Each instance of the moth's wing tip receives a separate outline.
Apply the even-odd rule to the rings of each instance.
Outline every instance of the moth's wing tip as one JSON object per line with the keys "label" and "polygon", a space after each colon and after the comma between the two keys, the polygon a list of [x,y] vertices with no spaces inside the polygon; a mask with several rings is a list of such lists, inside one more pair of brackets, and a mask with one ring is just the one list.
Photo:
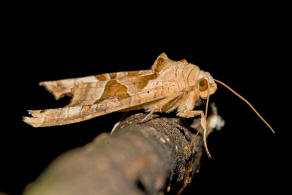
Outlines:
{"label": "moth's wing tip", "polygon": [[38,85],[44,87],[46,90],[54,96],[55,100],[58,100],[64,96],[65,96],[64,92],[61,90],[59,90],[55,87],[54,86],[50,81],[44,81],[37,83],[40,84]]}
{"label": "moth's wing tip", "polygon": [[25,116],[23,118],[23,122],[24,122],[29,125],[33,127],[40,127],[39,123],[38,122],[38,118],[33,117],[29,117]]}
{"label": "moth's wing tip", "polygon": [[30,116],[23,116],[23,118],[22,118],[25,123],[34,127],[40,127],[41,125],[41,120],[40,122],[41,117],[40,117],[43,111],[44,110],[27,110],[29,115],[32,115]]}

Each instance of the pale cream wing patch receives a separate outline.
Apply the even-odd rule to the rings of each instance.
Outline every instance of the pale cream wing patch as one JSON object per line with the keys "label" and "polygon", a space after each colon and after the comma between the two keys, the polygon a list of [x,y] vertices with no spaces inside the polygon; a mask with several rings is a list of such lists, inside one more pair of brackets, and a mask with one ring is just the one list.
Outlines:
{"label": "pale cream wing patch", "polygon": [[64,79],[62,80],[48,81],[40,82],[39,84],[40,86],[44,86],[49,92],[53,94],[56,100],[60,99],[61,98],[66,95],[71,95],[71,89],[76,85],[80,83],[91,82],[98,82],[98,79],[94,76],[85,76],[87,77],[75,78]]}
{"label": "pale cream wing patch", "polygon": [[70,107],[75,106],[90,105],[94,104],[98,99],[100,99],[105,89],[105,87],[108,81],[99,81],[101,82],[82,83],[79,84],[73,87],[72,92],[72,98],[70,104],[67,106]]}

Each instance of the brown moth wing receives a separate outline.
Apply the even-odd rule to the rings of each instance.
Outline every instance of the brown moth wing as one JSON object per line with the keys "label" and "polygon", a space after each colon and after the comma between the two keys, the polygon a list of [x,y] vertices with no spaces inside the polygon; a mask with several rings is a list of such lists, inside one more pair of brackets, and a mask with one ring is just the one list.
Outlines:
{"label": "brown moth wing", "polygon": [[124,77],[130,75],[138,75],[151,74],[153,70],[142,70],[140,71],[133,71],[123,72],[109,73],[89,76],[77,78],[72,78],[60,80],[50,81],[44,81],[39,83],[40,86],[44,86],[49,92],[53,94],[56,100],[57,100],[66,95],[72,95],[71,91],[73,87],[80,84],[80,83],[97,82],[102,82],[107,81],[111,79],[116,79]]}
{"label": "brown moth wing", "polygon": [[90,83],[99,82],[101,87],[107,81],[111,80],[112,79],[119,79],[130,76],[149,75],[154,73],[158,73],[162,70],[168,68],[174,61],[170,60],[165,53],[161,53],[157,58],[152,67],[152,70],[148,70],[132,71],[124,72],[108,73],[83,77],[75,78],[71,78],[59,80],[49,81],[44,81],[39,83],[40,86],[44,86],[49,92],[53,94],[56,100],[57,100],[66,95],[72,95],[72,88],[82,83]]}
{"label": "brown moth wing", "polygon": [[[29,112],[33,117],[24,117],[25,122],[35,127],[39,127],[61,125],[79,122],[116,111],[135,110],[144,108],[148,111],[159,111],[160,107],[169,101],[176,98],[180,93],[176,91],[175,82],[172,80],[167,81],[155,80],[150,80],[156,75],[144,75],[138,76],[128,77],[124,79],[114,79],[106,82],[106,86],[102,87],[100,86],[101,82],[93,83],[83,83],[78,85],[72,90],[73,96],[71,103],[67,106],[63,108],[39,110],[30,110]],[[98,97],[96,96],[96,92],[100,92],[102,91]],[[166,102],[162,100],[166,98]]]}
{"label": "brown moth wing", "polygon": [[105,81],[86,83],[80,83],[73,88],[71,92],[73,95],[71,103],[67,106],[63,108],[40,110],[33,110],[29,111],[32,117],[24,117],[25,122],[35,127],[40,127],[60,125],[74,123],[86,120],[109,113],[123,110],[143,108],[143,105],[148,103],[155,102],[162,99],[166,96],[165,86],[169,85],[170,81],[166,83],[154,79],[158,76],[156,74],[134,75],[132,72],[132,75],[118,79],[113,79]]}
{"label": "brown moth wing", "polygon": [[[95,76],[91,76],[74,79],[68,79],[55,81],[41,82],[40,85],[44,85],[57,99],[66,94],[71,94],[73,97],[70,104],[63,108],[40,110],[31,110],[32,117],[24,117],[25,122],[35,127],[51,126],[68,124],[82,121],[116,111],[129,110],[143,108],[150,112],[153,111],[167,111],[174,110],[177,106],[177,100],[181,95],[177,87],[177,82],[174,76],[169,77],[169,74],[175,70],[174,61],[167,58],[166,54],[162,53],[157,59],[153,65],[152,70],[136,71],[103,74]],[[168,107],[162,107],[168,103],[172,104]]]}
{"label": "brown moth wing", "polygon": [[164,76],[161,73],[166,71],[174,64],[172,60],[168,59],[165,53],[162,53],[156,60],[153,65],[151,70],[134,71],[126,72],[114,73],[98,75],[99,76],[99,80],[95,82],[87,82],[79,83],[79,85],[77,81],[71,91],[71,95],[73,95],[71,102],[68,106],[87,105],[91,105],[109,97],[118,96],[131,97],[145,88],[156,88],[160,84],[161,86],[161,81],[167,82],[168,76],[157,81],[156,79],[160,76]]}
{"label": "brown moth wing", "polygon": [[51,126],[62,125],[79,122],[110,113],[113,112],[124,110],[135,107],[138,107],[144,104],[157,101],[166,97],[164,96],[158,96],[157,91],[163,90],[162,87],[158,87],[150,91],[142,91],[138,93],[134,96],[126,97],[123,95],[119,95],[111,97],[101,100],[97,103],[92,105],[80,105],[76,106],[53,109],[37,110],[30,110],[29,112],[33,117],[24,117],[23,120],[34,127],[42,127]]}
{"label": "brown moth wing", "polygon": [[[153,79],[157,78],[157,74],[141,74],[133,75],[135,74],[130,75],[120,78],[115,79],[111,79],[107,81],[103,81],[87,83],[81,83],[74,86],[71,92],[73,96],[71,101],[68,106],[86,105],[90,105],[101,102],[100,101],[110,97],[119,96],[119,98],[124,97],[133,97],[137,93],[141,92],[147,85]],[[156,85],[152,85],[152,88],[158,87],[157,83]]]}

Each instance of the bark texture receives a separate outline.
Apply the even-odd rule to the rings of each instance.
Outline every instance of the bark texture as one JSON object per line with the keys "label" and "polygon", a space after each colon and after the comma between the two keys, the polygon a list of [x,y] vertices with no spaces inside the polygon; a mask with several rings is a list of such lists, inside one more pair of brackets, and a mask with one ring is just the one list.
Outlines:
{"label": "bark texture", "polygon": [[[203,149],[203,144],[201,135],[195,136],[196,132],[194,129],[186,128],[188,120],[176,118],[167,118],[162,116],[154,115],[148,121],[141,123],[141,121],[146,115],[142,113],[138,113],[127,118],[120,122],[113,134],[104,133],[95,138],[92,142],[82,147],[74,149],[63,154],[54,161],[42,174],[36,181],[28,185],[23,193],[26,195],[32,195],[39,194],[46,195],[50,194],[59,195],[100,194],[104,195],[115,194],[129,194],[133,195],[146,194],[162,194],[167,192],[180,193],[182,187],[188,184],[191,180],[193,174],[198,170]],[[193,126],[200,128],[200,123],[198,119]],[[191,146],[189,148],[192,138],[194,138]]]}

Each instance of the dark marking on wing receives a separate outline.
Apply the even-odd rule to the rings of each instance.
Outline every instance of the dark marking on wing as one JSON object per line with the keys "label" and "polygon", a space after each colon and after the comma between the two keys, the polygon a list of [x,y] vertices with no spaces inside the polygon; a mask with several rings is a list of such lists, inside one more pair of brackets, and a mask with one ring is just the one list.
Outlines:
{"label": "dark marking on wing", "polygon": [[105,74],[100,74],[95,76],[98,80],[102,81],[106,81],[107,80],[107,76],[106,78]]}
{"label": "dark marking on wing", "polygon": [[127,91],[127,87],[119,83],[115,80],[112,80],[108,81],[105,87],[105,89],[102,95],[95,103],[95,104],[98,103],[107,98],[116,96],[120,98],[121,99],[123,99],[130,96]]}

